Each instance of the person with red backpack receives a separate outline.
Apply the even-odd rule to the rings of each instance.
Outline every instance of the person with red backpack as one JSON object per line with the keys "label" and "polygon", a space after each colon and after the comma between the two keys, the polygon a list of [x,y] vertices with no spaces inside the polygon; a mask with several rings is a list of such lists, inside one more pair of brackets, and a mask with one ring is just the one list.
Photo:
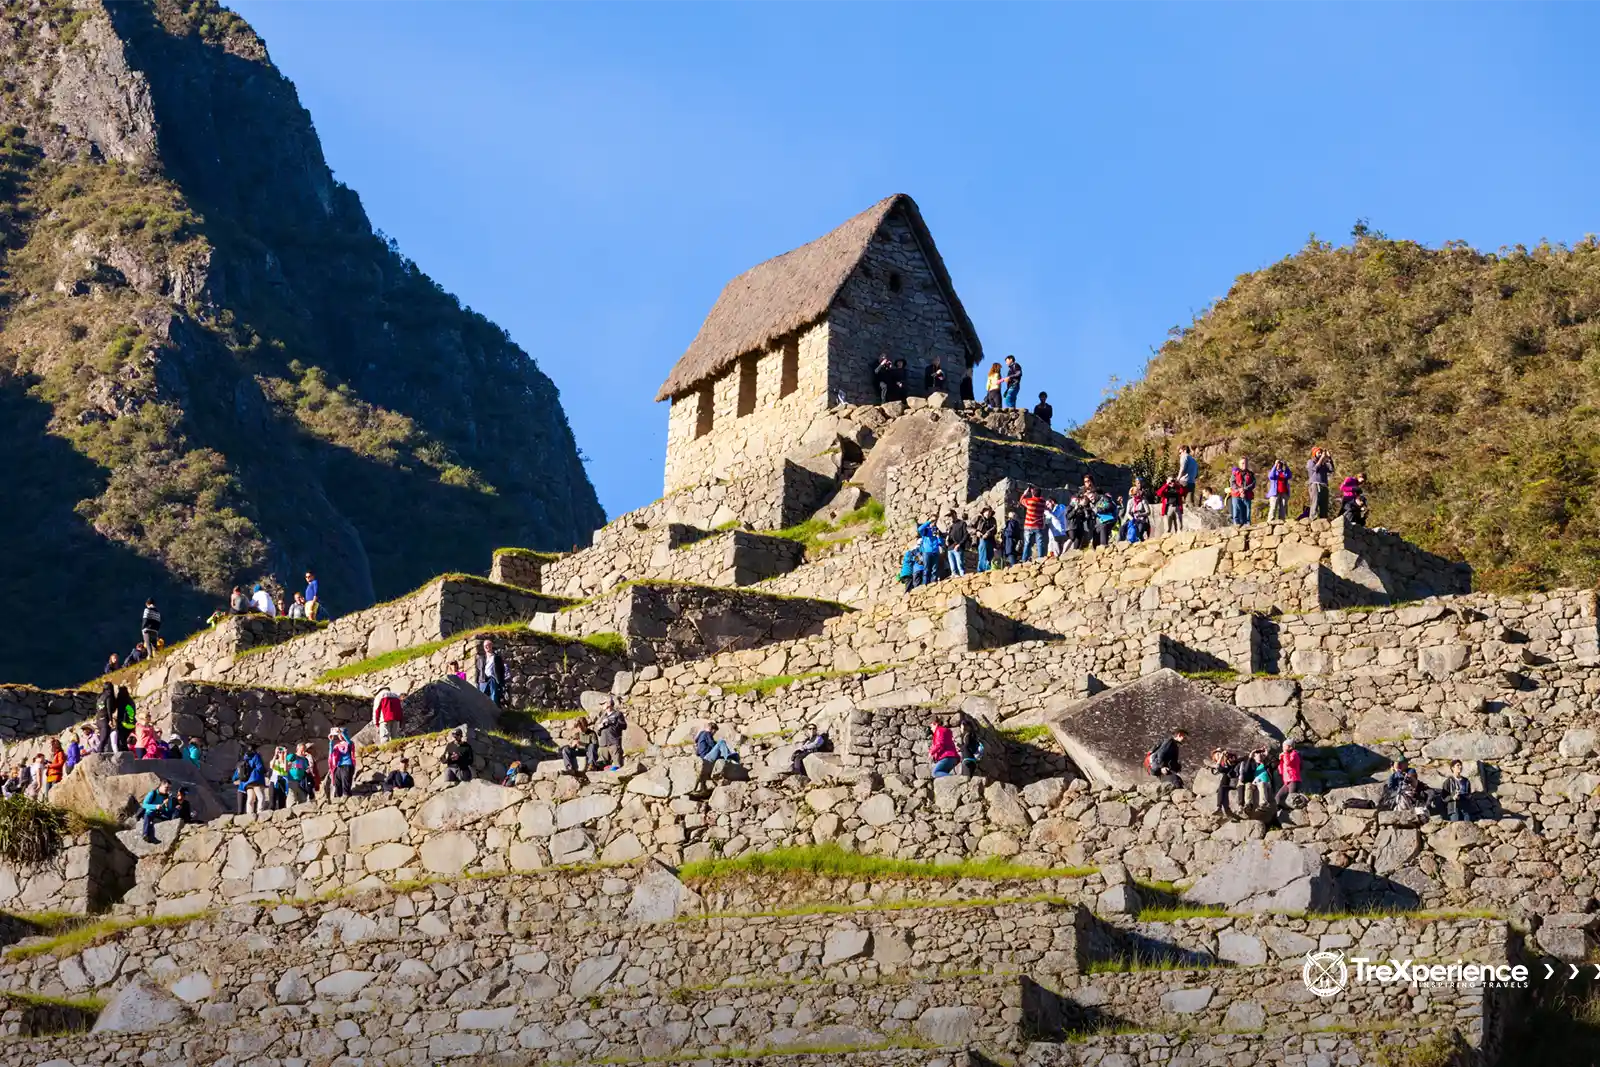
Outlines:
{"label": "person with red backpack", "polygon": [[375,696],[372,709],[372,723],[375,727],[379,743],[384,744],[402,732],[403,709],[400,697],[390,687],[384,686]]}
{"label": "person with red backpack", "polygon": [[1241,457],[1237,465],[1230,470],[1229,494],[1231,498],[1232,518],[1233,524],[1242,526],[1250,523],[1257,475],[1249,468],[1248,458]]}

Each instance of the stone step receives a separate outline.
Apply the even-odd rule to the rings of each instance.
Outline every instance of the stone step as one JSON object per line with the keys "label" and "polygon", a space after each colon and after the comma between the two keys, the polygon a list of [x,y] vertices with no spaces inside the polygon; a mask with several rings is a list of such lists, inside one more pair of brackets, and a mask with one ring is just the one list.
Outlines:
{"label": "stone step", "polygon": [[[1017,1067],[1130,1067],[1147,1064],[1182,1064],[1186,1067],[1338,1067],[1348,1064],[1370,1064],[1390,1062],[1444,1063],[1451,1049],[1450,1034],[1437,1028],[1401,1020],[1392,1025],[1364,1024],[1348,1032],[1290,1033],[1243,1033],[1197,1034],[1181,1032],[1129,1032],[1086,1035],[1067,1043],[1034,1042],[1015,1061]],[[1482,1062],[1474,1058],[1463,1062]]]}

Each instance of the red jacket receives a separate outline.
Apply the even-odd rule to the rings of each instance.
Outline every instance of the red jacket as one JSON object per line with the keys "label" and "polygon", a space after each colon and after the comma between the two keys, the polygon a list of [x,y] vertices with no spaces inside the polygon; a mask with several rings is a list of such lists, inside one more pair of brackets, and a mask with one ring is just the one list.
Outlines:
{"label": "red jacket", "polygon": [[1181,509],[1187,492],[1186,487],[1180,483],[1170,487],[1164,482],[1157,490],[1155,494],[1161,505],[1160,513],[1164,515],[1168,513],[1169,506],[1175,510]]}
{"label": "red jacket", "polygon": [[936,763],[943,759],[950,758],[959,758],[959,753],[955,745],[951,730],[943,724],[933,726],[932,737],[929,752],[930,761]]}
{"label": "red jacket", "polygon": [[1279,766],[1279,776],[1286,783],[1298,783],[1301,779],[1301,756],[1298,750],[1290,749],[1285,751],[1280,755]]}
{"label": "red jacket", "polygon": [[1256,474],[1252,471],[1236,467],[1231,470],[1230,479],[1231,488],[1236,491],[1232,494],[1247,501],[1253,501],[1256,484]]}
{"label": "red jacket", "polygon": [[391,692],[380,699],[375,706],[373,712],[373,723],[401,721],[402,717],[402,706],[400,698]]}

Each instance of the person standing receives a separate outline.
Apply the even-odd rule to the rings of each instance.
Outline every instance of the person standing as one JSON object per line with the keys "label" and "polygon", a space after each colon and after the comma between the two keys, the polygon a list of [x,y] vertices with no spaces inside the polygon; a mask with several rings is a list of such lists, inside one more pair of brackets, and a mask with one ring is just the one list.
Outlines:
{"label": "person standing", "polygon": [[1291,473],[1287,464],[1280,459],[1274,461],[1267,475],[1268,521],[1281,521],[1287,519],[1291,480]]}
{"label": "person standing", "polygon": [[1002,530],[1002,548],[1000,565],[1005,567],[1016,566],[1020,561],[1020,555],[1024,541],[1024,529],[1022,516],[1017,508],[1011,508]]}
{"label": "person standing", "polygon": [[944,392],[948,389],[945,373],[938,358],[936,356],[925,370],[923,383],[925,396],[931,396],[938,392]]}
{"label": "person standing", "polygon": [[1002,405],[1002,383],[1003,379],[1000,364],[992,363],[986,378],[986,386],[985,405],[992,410],[998,410]]}
{"label": "person standing", "polygon": [[893,364],[889,356],[885,353],[880,355],[878,360],[872,371],[872,377],[875,389],[880,403],[887,403],[891,398],[893,371]]}
{"label": "person standing", "polygon": [[1235,525],[1248,525],[1251,520],[1251,512],[1256,484],[1256,474],[1250,469],[1247,457],[1240,457],[1238,464],[1230,470],[1230,494],[1232,505],[1232,520]]}
{"label": "person standing", "polygon": [[474,680],[477,688],[497,706],[502,704],[506,684],[507,672],[503,658],[496,650],[492,639],[484,638],[474,664]]}
{"label": "person standing", "polygon": [[1114,538],[1118,517],[1118,507],[1108,492],[1100,492],[1094,498],[1093,508],[1094,530],[1094,538],[1096,546],[1102,548],[1108,547]]}
{"label": "person standing", "polygon": [[951,576],[966,575],[965,554],[970,544],[971,535],[965,519],[953,511],[947,513],[947,529],[945,539],[945,547]]}
{"label": "person standing", "polygon": [[1012,354],[1005,357],[1005,375],[1003,389],[1003,406],[1007,408],[1016,408],[1022,380],[1022,367]]}
{"label": "person standing", "polygon": [[1024,535],[1021,561],[1026,562],[1032,557],[1033,551],[1037,547],[1039,558],[1044,558],[1047,548],[1044,516],[1046,508],[1045,500],[1035,487],[1029,486],[1021,496],[1020,501],[1024,510]]}
{"label": "person standing", "polygon": [[895,361],[893,367],[891,375],[891,386],[890,401],[905,401],[909,394],[908,377],[909,373],[907,359],[901,358]]}
{"label": "person standing", "polygon": [[96,703],[96,721],[98,746],[97,751],[104,753],[119,751],[112,725],[118,716],[115,687],[108,681],[104,685]]}
{"label": "person standing", "polygon": [[141,631],[145,648],[153,652],[157,647],[161,624],[161,614],[157,609],[153,599],[147,599],[143,610],[141,624]]}
{"label": "person standing", "polygon": [[1051,425],[1053,413],[1053,408],[1048,402],[1046,392],[1041,391],[1038,395],[1039,402],[1033,410],[1033,414],[1043,422],[1047,427]]}
{"label": "person standing", "polygon": [[1293,739],[1284,741],[1282,752],[1279,759],[1279,776],[1282,784],[1274,796],[1274,809],[1287,806],[1291,795],[1299,792],[1302,773],[1302,763],[1301,756]]}
{"label": "person standing", "polygon": [[1052,497],[1046,497],[1045,502],[1045,518],[1050,539],[1050,554],[1057,556],[1063,555],[1068,544],[1069,526],[1068,509],[1066,505],[1057,501]]}
{"label": "person standing", "polygon": [[117,742],[114,751],[125,752],[130,751],[133,734],[137,724],[137,716],[134,702],[126,686],[119,686],[116,692],[117,732]]}
{"label": "person standing", "polygon": [[380,744],[385,744],[402,732],[403,710],[401,699],[390,687],[384,685],[374,697],[372,712],[372,719]]}
{"label": "person standing", "polygon": [[1329,518],[1329,489],[1330,479],[1334,471],[1334,461],[1332,455],[1319,446],[1311,448],[1310,458],[1307,465],[1310,519],[1322,519]]}
{"label": "person standing", "polygon": [[992,508],[985,506],[980,512],[974,523],[977,551],[977,569],[981,573],[989,570],[996,553],[997,524]]}
{"label": "person standing", "polygon": [[1176,475],[1169,477],[1157,491],[1156,498],[1160,501],[1161,511],[1165,521],[1165,533],[1170,534],[1182,531],[1184,499],[1187,494],[1183,484]]}
{"label": "person standing", "polygon": [[308,570],[305,574],[306,587],[303,594],[305,606],[305,617],[311,621],[318,621],[321,617],[321,610],[319,590],[319,584],[314,573]]}
{"label": "person standing", "polygon": [[1177,479],[1184,488],[1186,497],[1193,497],[1197,489],[1198,463],[1190,445],[1180,445]]}
{"label": "person standing", "polygon": [[333,797],[352,796],[353,779],[356,769],[356,753],[354,744],[343,730],[336,728],[329,732],[329,750],[328,763],[333,786]]}

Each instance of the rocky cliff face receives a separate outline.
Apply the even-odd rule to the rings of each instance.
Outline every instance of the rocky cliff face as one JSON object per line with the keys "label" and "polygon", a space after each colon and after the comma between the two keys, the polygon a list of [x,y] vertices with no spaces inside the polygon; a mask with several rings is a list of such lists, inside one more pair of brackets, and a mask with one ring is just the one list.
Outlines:
{"label": "rocky cliff face", "polygon": [[551,382],[499,327],[465,308],[372,231],[356,194],[331,177],[309,117],[249,26],[212,2],[42,0],[7,5],[0,20],[0,440],[12,464],[0,537],[0,596],[39,625],[17,626],[0,646],[0,678],[62,684],[92,675],[107,652],[131,647],[143,598],[154,595],[181,636],[240,582],[273,576],[293,588],[306,568],[317,570],[331,609],[342,613],[403,591],[436,573],[477,567],[497,544],[568,548],[604,521]]}

